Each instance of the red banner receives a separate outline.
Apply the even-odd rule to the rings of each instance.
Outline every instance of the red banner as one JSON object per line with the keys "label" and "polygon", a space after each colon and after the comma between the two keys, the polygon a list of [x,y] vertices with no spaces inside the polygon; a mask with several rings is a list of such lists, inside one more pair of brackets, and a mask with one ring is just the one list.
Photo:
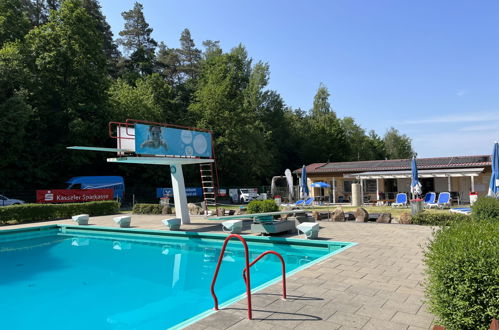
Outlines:
{"label": "red banner", "polygon": [[113,200],[113,189],[60,189],[58,190],[37,190],[36,193],[37,197],[36,198],[37,203],[67,203],[88,202],[92,201]]}

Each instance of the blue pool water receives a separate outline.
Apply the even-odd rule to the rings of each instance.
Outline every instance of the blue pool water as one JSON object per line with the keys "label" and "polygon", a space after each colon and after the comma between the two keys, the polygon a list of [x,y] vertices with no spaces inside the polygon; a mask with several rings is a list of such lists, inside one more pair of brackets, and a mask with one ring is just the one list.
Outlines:
{"label": "blue pool water", "polygon": [[[124,234],[120,232],[97,232],[66,228],[58,228],[35,233],[23,232],[12,235],[0,235],[0,329],[165,329],[176,325],[212,308],[213,300],[210,294],[211,281],[223,241],[218,237],[205,235],[201,238],[180,235],[170,236]],[[310,245],[274,244],[266,242],[249,242],[251,260],[270,248],[284,255],[288,272],[327,255],[336,249],[344,248],[346,244],[314,246]],[[246,292],[241,273],[244,263],[244,251],[239,241],[232,241],[228,246],[225,259],[222,265],[216,287],[220,304]],[[279,259],[269,254],[251,269],[252,288],[279,277],[281,270]]]}

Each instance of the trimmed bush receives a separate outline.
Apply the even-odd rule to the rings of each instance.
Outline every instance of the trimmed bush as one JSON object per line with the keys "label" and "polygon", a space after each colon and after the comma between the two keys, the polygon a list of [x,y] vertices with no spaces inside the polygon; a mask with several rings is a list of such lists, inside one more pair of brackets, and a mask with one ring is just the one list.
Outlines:
{"label": "trimmed bush", "polygon": [[140,204],[135,204],[132,211],[135,214],[162,214],[163,205],[157,204],[151,204],[141,203],[143,204],[138,203]]}
{"label": "trimmed bush", "polygon": [[470,221],[455,223],[448,227],[444,227],[436,232],[425,253],[425,262],[427,266],[427,279],[426,294],[430,311],[438,317],[437,324],[442,324],[448,329],[488,329],[492,318],[499,318],[499,221],[485,220],[481,221]]}
{"label": "trimmed bush", "polygon": [[94,201],[96,202],[57,204],[25,204],[9,206],[0,208],[0,223],[6,223],[9,221],[16,221],[19,223],[30,221],[41,221],[52,220],[62,218],[68,218],[77,214],[88,214],[91,216],[95,216],[113,214],[119,213],[119,203],[115,201]]}
{"label": "trimmed bush", "polygon": [[274,200],[267,200],[261,201],[257,200],[253,200],[248,204],[247,211],[249,213],[259,213],[274,212],[279,211],[279,207],[278,206],[275,202]]}
{"label": "trimmed bush", "polygon": [[490,197],[480,197],[474,204],[472,208],[472,214],[473,218],[477,220],[481,220],[490,219],[499,220],[499,199],[494,198]]}
{"label": "trimmed bush", "polygon": [[416,214],[412,216],[412,223],[422,225],[438,225],[436,226],[448,225],[451,223],[455,222],[470,221],[471,217],[463,214],[451,213],[431,213],[423,211]]}

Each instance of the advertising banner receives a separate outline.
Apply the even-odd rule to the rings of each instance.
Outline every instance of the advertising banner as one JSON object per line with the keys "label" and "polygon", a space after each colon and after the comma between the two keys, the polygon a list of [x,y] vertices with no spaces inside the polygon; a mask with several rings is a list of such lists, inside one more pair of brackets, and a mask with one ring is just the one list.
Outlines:
{"label": "advertising banner", "polygon": [[[157,188],[156,192],[157,198],[166,197],[173,197],[173,188]],[[198,187],[196,188],[185,188],[186,190],[186,196],[189,197],[202,197],[203,193],[202,192],[202,188]]]}
{"label": "advertising banner", "polygon": [[87,202],[94,201],[113,200],[113,189],[60,189],[56,190],[36,190],[36,203],[64,203]]}
{"label": "advertising banner", "polygon": [[185,130],[167,127],[139,124],[135,124],[135,150],[137,154],[160,155],[181,156],[208,157],[212,156],[211,134],[206,132]]}

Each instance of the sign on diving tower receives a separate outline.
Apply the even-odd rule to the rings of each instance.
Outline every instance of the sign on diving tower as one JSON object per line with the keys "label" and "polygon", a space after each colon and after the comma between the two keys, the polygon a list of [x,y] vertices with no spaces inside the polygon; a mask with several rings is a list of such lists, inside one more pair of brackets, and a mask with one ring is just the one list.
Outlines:
{"label": "sign on diving tower", "polygon": [[189,224],[190,220],[183,174],[182,166],[192,164],[210,164],[214,162],[213,135],[211,131],[176,125],[130,119],[125,122],[109,122],[109,136],[117,141],[117,148],[111,148],[73,146],[67,148],[74,150],[85,150],[117,153],[117,157],[107,159],[107,162],[118,163],[160,165],[166,165],[170,166],[176,216],[181,219],[183,224]]}

